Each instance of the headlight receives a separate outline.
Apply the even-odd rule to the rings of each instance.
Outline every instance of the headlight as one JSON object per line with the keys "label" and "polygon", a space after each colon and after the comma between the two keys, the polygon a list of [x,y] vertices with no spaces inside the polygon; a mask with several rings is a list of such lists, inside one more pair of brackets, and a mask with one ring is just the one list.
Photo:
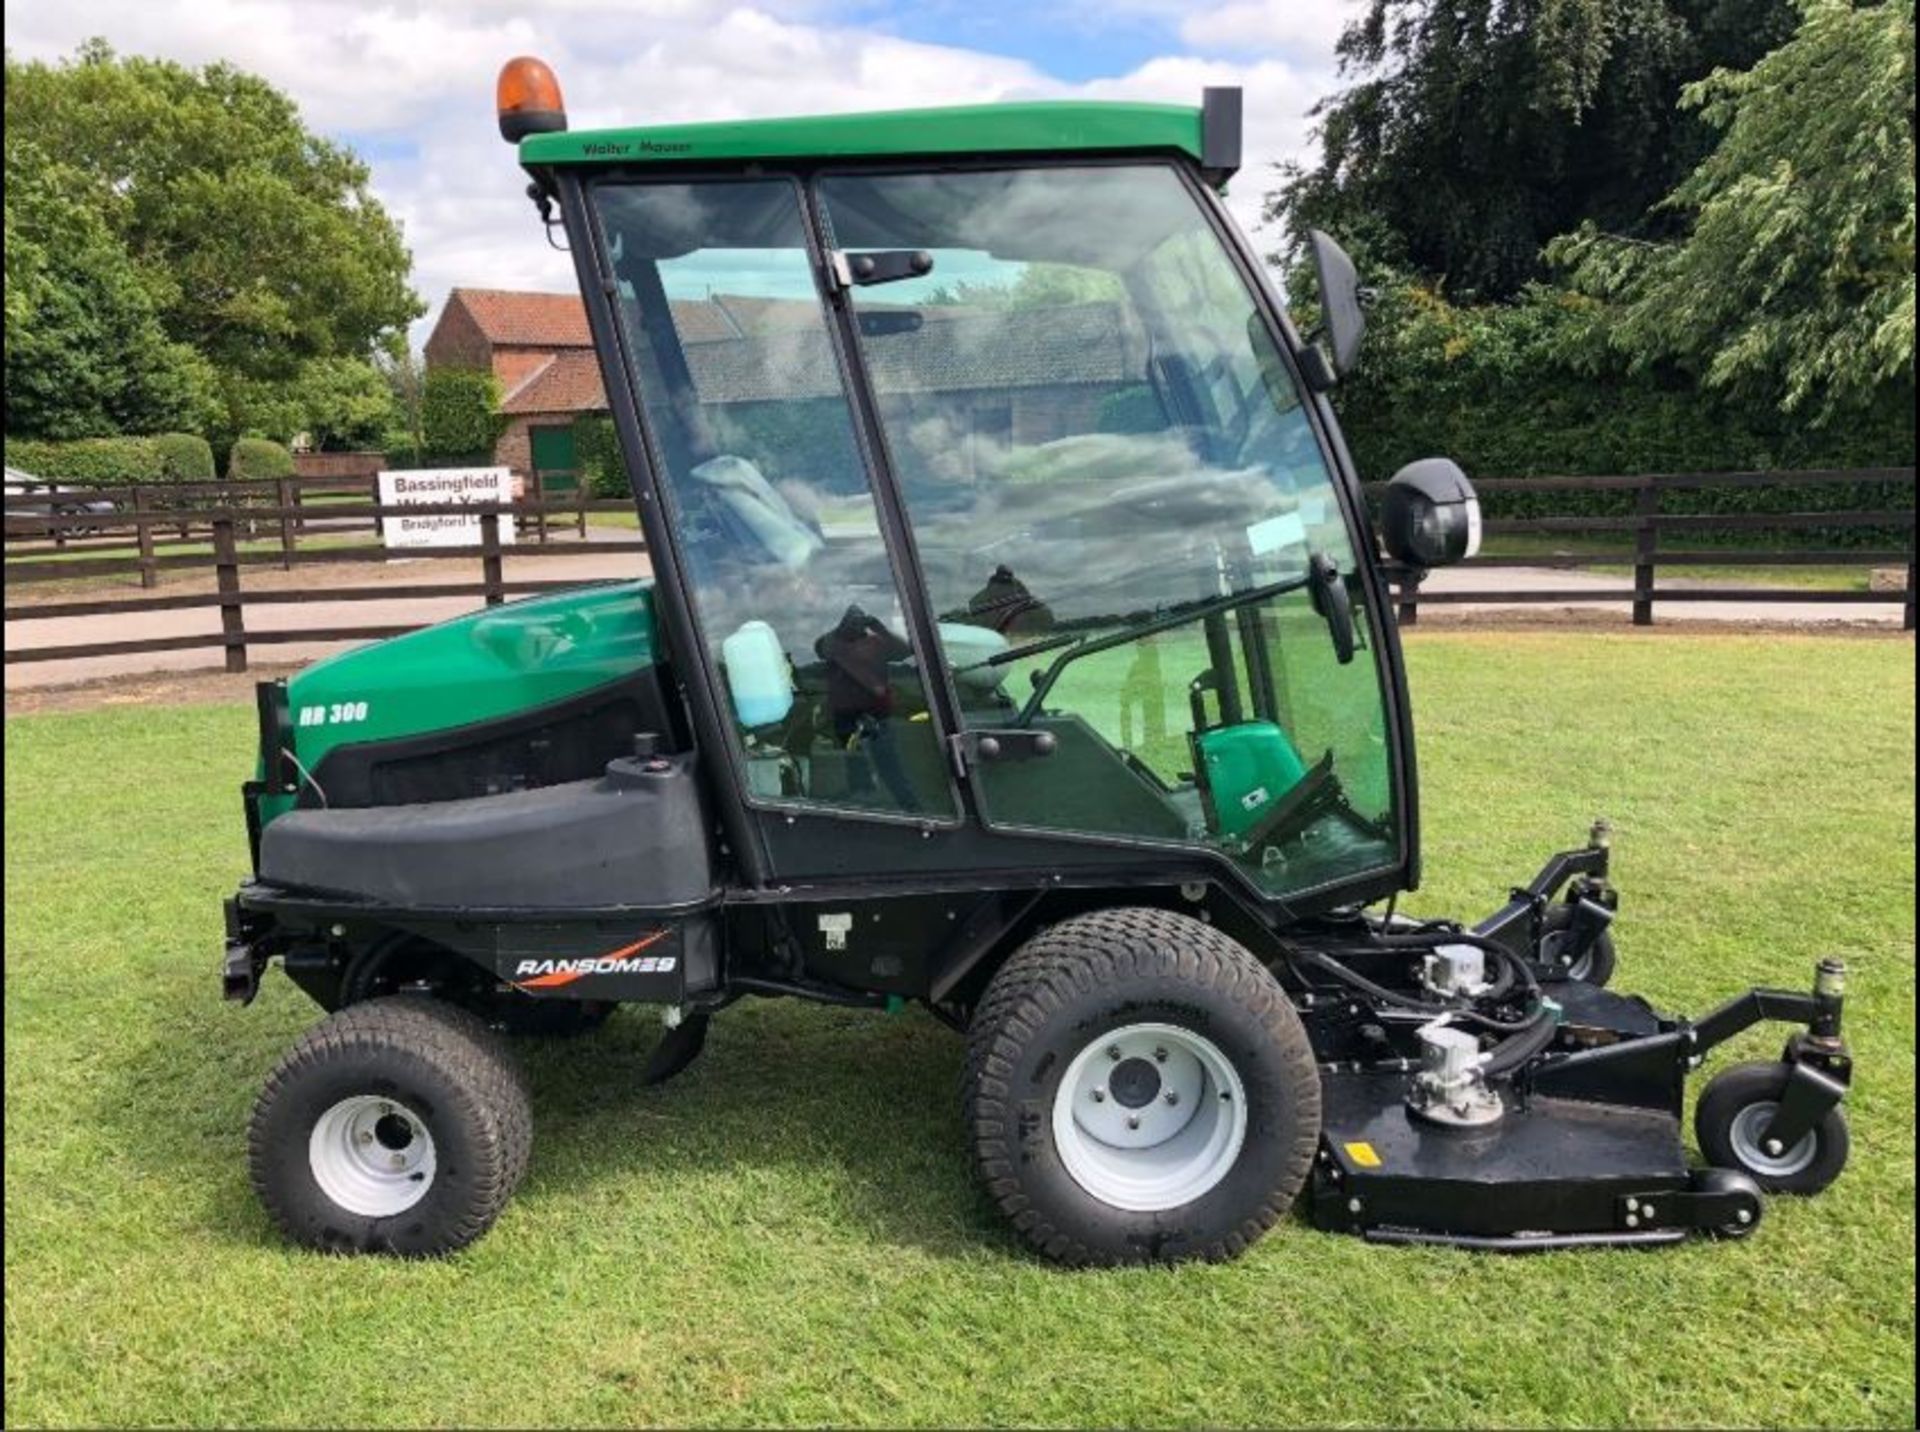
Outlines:
{"label": "headlight", "polygon": [[1397,561],[1422,569],[1445,565],[1476,555],[1481,546],[1482,522],[1477,495],[1463,471],[1451,459],[1435,458],[1410,463],[1392,477],[1385,494],[1382,513],[1383,538],[1388,552]]}

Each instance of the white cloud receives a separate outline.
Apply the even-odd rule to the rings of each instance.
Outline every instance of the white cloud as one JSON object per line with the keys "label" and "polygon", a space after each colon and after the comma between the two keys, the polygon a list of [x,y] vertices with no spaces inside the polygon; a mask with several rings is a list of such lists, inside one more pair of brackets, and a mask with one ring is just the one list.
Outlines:
{"label": "white cloud", "polygon": [[1264,54],[1283,53],[1330,62],[1336,43],[1345,25],[1359,14],[1351,0],[1236,0],[1228,4],[1189,11],[1180,23],[1179,33],[1183,42],[1203,50]]}
{"label": "white cloud", "polygon": [[[575,128],[1038,98],[1135,98],[1194,103],[1206,84],[1239,84],[1247,91],[1246,166],[1229,202],[1243,224],[1254,222],[1273,161],[1301,153],[1307,144],[1307,115],[1331,77],[1330,48],[1282,56],[1280,47],[1229,46],[1256,57],[1245,61],[1169,54],[1126,74],[1075,85],[1059,81],[1024,61],[972,50],[919,43],[821,18],[829,0],[776,0],[724,9],[696,0],[546,0],[537,6],[503,0],[283,3],[279,0],[85,0],[83,4],[11,6],[6,17],[7,47],[18,58],[57,58],[91,35],[103,35],[121,52],[159,55],[195,64],[223,58],[264,76],[294,97],[310,125],[363,146],[379,197],[402,223],[415,260],[414,285],[436,309],[453,284],[570,289],[571,262],[543,241],[511,150],[496,137],[491,91],[501,61],[518,53],[536,53],[554,63]],[[1187,17],[1186,29],[1228,35],[1241,4]]]}

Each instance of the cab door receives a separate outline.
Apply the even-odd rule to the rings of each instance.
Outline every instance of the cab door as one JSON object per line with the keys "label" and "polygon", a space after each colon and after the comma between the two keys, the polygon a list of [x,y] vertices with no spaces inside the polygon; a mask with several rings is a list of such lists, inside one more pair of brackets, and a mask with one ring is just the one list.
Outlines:
{"label": "cab door", "polygon": [[1291,372],[1190,186],[1170,163],[826,174],[816,182],[826,227],[856,315],[860,359],[937,631],[967,777],[989,828],[1082,841],[1206,850],[1234,861],[1266,893],[1289,896],[1400,866],[1403,844],[1385,681],[1364,582],[1346,581],[1362,639],[1343,662],[1310,578],[1316,564],[1356,574],[1353,527]]}

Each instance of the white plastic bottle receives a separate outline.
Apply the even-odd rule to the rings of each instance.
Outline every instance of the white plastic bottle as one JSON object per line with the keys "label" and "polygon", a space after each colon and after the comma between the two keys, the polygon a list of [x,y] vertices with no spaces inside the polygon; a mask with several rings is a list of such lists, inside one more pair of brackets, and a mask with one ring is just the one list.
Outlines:
{"label": "white plastic bottle", "polygon": [[736,713],[741,725],[750,729],[782,721],[790,712],[794,699],[789,665],[780,638],[771,625],[761,620],[751,620],[744,623],[722,642],[721,655]]}

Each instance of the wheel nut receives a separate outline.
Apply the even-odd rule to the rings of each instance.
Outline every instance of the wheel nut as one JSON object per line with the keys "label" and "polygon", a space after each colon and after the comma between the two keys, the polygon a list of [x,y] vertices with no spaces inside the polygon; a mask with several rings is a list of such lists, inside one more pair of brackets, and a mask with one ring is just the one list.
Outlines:
{"label": "wheel nut", "polygon": [[1119,1046],[1117,1044],[1108,1046],[1107,1052],[1109,1059],[1115,1061],[1119,1061],[1122,1057],[1122,1052]]}
{"label": "wheel nut", "polygon": [[1625,1216],[1624,1222],[1628,1228],[1633,1228],[1638,1226],[1640,1220],[1637,1215],[1630,1213]]}
{"label": "wheel nut", "polygon": [[1104,1102],[1106,1095],[1106,1091],[1102,1088],[1096,1087],[1091,1092],[1091,1097],[1094,1102]]}
{"label": "wheel nut", "polygon": [[1737,1211],[1737,1219],[1742,1224],[1750,1224],[1753,1219],[1753,1215],[1750,1210],[1743,1208]]}
{"label": "wheel nut", "polygon": [[390,1164],[393,1168],[398,1169],[403,1168],[406,1161],[404,1155],[396,1152],[390,1156]]}
{"label": "wheel nut", "polygon": [[356,1141],[362,1145],[369,1144],[373,1141],[373,1135],[370,1131],[362,1130],[356,1134]]}
{"label": "wheel nut", "polygon": [[1639,1203],[1637,1199],[1633,1197],[1628,1197],[1625,1201],[1625,1209],[1629,1212],[1636,1212],[1639,1207]]}
{"label": "wheel nut", "polygon": [[1156,1047],[1153,1056],[1156,1062],[1164,1063],[1168,1057],[1167,1050],[1163,1047]]}
{"label": "wheel nut", "polygon": [[1348,1211],[1353,1214],[1361,1213],[1363,1206],[1362,1200],[1357,1197],[1349,1199],[1347,1205]]}
{"label": "wheel nut", "polygon": [[1138,1115],[1130,1115],[1127,1120],[1127,1125],[1130,1130],[1137,1130],[1140,1126],[1140,1119]]}
{"label": "wheel nut", "polygon": [[1177,1091],[1171,1090],[1167,1090],[1164,1096],[1165,1102],[1170,1106],[1178,1105],[1179,1097]]}
{"label": "wheel nut", "polygon": [[1784,1146],[1780,1140],[1776,1139],[1765,1140],[1765,1149],[1768,1154],[1777,1157],[1783,1152]]}

